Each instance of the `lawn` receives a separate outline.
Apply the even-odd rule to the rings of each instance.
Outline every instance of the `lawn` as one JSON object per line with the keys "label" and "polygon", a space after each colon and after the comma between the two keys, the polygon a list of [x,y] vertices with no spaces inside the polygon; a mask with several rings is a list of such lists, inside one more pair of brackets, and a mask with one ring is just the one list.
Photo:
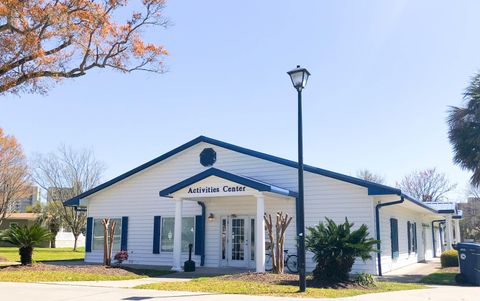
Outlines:
{"label": "lawn", "polygon": [[0,267],[0,281],[13,282],[41,282],[64,281],[91,281],[114,280],[125,280],[161,276],[172,272],[161,270],[134,269],[123,267],[105,267],[101,265],[59,265],[53,265],[42,263],[38,263],[31,266],[18,266]]}
{"label": "lawn", "polygon": [[0,270],[0,281],[9,282],[42,282],[75,281],[91,281],[114,280],[123,280],[143,278],[148,276],[134,275],[136,274],[128,275],[110,275],[106,274],[84,273],[73,272],[63,271],[10,271],[8,272]]}
{"label": "lawn", "polygon": [[[84,247],[78,249],[78,251],[72,251],[72,248],[35,248],[33,254],[33,261],[41,261],[64,260],[80,260],[84,258]],[[3,257],[7,259],[7,261],[15,262],[20,260],[18,252],[18,248],[12,247],[0,247],[0,257]]]}
{"label": "lawn", "polygon": [[444,268],[427,276],[426,276],[421,279],[421,283],[429,284],[446,285],[457,285],[456,280],[455,282],[455,277],[459,272],[459,271],[458,267],[454,268]]}
{"label": "lawn", "polygon": [[409,284],[389,282],[379,282],[376,287],[372,288],[308,288],[306,293],[298,293],[298,286],[264,282],[233,280],[226,280],[225,277],[214,277],[210,278],[200,278],[185,282],[156,283],[138,286],[135,288],[146,289],[154,289],[159,290],[205,292],[231,294],[263,295],[276,296],[306,297],[323,298],[331,298],[346,297],[364,294],[404,290],[408,290],[425,288],[425,286],[417,284]]}

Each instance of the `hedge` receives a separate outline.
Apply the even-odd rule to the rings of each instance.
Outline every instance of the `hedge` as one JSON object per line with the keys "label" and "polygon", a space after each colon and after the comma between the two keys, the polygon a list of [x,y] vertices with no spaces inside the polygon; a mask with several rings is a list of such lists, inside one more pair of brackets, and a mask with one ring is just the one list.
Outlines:
{"label": "hedge", "polygon": [[455,267],[459,266],[458,256],[458,252],[455,250],[446,250],[448,251],[444,251],[441,255],[441,264],[442,268],[451,267]]}

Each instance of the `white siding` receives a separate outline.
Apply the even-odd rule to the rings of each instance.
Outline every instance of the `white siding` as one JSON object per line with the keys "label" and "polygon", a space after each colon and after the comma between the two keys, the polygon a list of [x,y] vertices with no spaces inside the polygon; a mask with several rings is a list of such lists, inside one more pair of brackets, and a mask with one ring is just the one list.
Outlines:
{"label": "white siding", "polygon": [[[172,266],[172,253],[152,254],[153,218],[157,214],[163,217],[174,216],[174,203],[171,199],[158,197],[159,191],[206,169],[199,162],[199,153],[206,147],[213,147],[217,153],[217,161],[214,167],[229,172],[254,178],[284,188],[297,191],[297,171],[293,168],[204,143],[200,143],[174,156],[93,195],[87,199],[88,215],[94,218],[129,216],[128,248],[130,253],[129,263],[136,264],[163,265]],[[312,173],[305,172],[305,209],[306,227],[316,225],[326,217],[332,218],[337,222],[343,222],[346,217],[358,227],[362,224],[366,224],[374,238],[374,206],[372,197],[368,196],[366,188]],[[216,219],[212,221],[206,221],[206,266],[219,266],[220,244],[220,216],[233,214],[255,216],[256,205],[254,197],[225,198],[205,199],[207,215],[214,212]],[[266,212],[285,211],[294,217],[287,234],[286,248],[295,253],[295,203],[290,199],[268,197],[266,201]],[[389,224],[385,224],[390,215],[398,214],[390,208],[382,211],[382,241],[385,246],[383,255],[385,263],[390,269],[398,266],[389,259],[389,244],[383,239],[389,239]],[[364,263],[359,260],[355,263],[354,272],[364,272],[376,273],[375,259]],[[185,202],[183,209],[184,216],[192,216],[201,214],[201,207],[195,202]],[[102,262],[102,252],[94,251],[86,254],[86,262]],[[400,234],[406,228],[407,213],[399,219]],[[310,272],[315,266],[310,252],[307,256],[307,268]],[[405,248],[406,238],[400,236],[400,250]],[[403,261],[405,254],[401,254],[402,264],[416,261],[412,258]],[[417,231],[421,230],[421,221],[417,220]],[[198,263],[200,258],[194,258]]]}
{"label": "white siding", "polygon": [[[408,209],[399,205],[383,207],[380,211],[381,246],[382,273],[385,273],[405,266],[411,264],[430,259],[433,257],[432,244],[431,223],[432,219],[431,215],[426,215],[416,211]],[[398,221],[399,258],[392,259],[391,246],[391,234],[390,219],[395,217]],[[417,223],[417,252],[408,253],[408,238],[407,225],[408,221]],[[422,241],[425,237],[426,241]],[[424,236],[422,233],[424,230]]]}

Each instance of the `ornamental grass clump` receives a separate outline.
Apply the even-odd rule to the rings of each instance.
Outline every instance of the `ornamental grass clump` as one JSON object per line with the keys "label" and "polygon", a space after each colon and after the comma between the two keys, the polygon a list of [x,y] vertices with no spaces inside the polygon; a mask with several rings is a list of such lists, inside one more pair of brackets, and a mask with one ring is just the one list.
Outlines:
{"label": "ornamental grass clump", "polygon": [[370,237],[367,226],[363,223],[357,230],[352,230],[354,224],[349,222],[345,217],[345,222],[337,225],[333,220],[326,218],[325,222],[313,227],[308,227],[309,233],[306,238],[306,246],[307,250],[313,253],[316,266],[313,272],[314,279],[318,281],[333,283],[347,281],[356,258],[360,258],[364,261],[371,259],[374,252],[378,252],[373,246],[380,242]]}

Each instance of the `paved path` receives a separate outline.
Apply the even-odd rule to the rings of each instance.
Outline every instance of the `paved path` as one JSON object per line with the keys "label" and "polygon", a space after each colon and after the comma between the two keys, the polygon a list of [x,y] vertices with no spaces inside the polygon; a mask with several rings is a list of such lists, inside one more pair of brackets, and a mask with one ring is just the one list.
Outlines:
{"label": "paved path", "polygon": [[409,265],[405,267],[386,273],[381,277],[379,277],[380,280],[410,283],[418,283],[423,277],[435,272],[436,271],[441,268],[440,259],[436,258],[426,262],[418,263]]}
{"label": "paved path", "polygon": [[217,301],[221,300],[234,301],[264,301],[268,300],[281,301],[295,300],[312,301],[326,300],[333,301],[428,301],[477,301],[480,294],[480,287],[434,287],[430,289],[384,293],[364,295],[346,298],[333,299],[289,298],[236,295],[208,294],[203,293],[177,292],[129,289],[123,288],[91,287],[70,285],[52,284],[0,282],[0,300],[6,300],[25,301],[38,300],[61,301],[65,300],[84,301],[139,300],[186,301]]}
{"label": "paved path", "polygon": [[192,280],[187,278],[179,278],[157,277],[153,277],[149,278],[144,278],[127,280],[107,281],[83,281],[61,282],[39,282],[45,284],[53,284],[65,286],[78,286],[101,287],[124,288],[132,288],[139,285],[155,283],[162,282],[168,282],[187,281]]}

